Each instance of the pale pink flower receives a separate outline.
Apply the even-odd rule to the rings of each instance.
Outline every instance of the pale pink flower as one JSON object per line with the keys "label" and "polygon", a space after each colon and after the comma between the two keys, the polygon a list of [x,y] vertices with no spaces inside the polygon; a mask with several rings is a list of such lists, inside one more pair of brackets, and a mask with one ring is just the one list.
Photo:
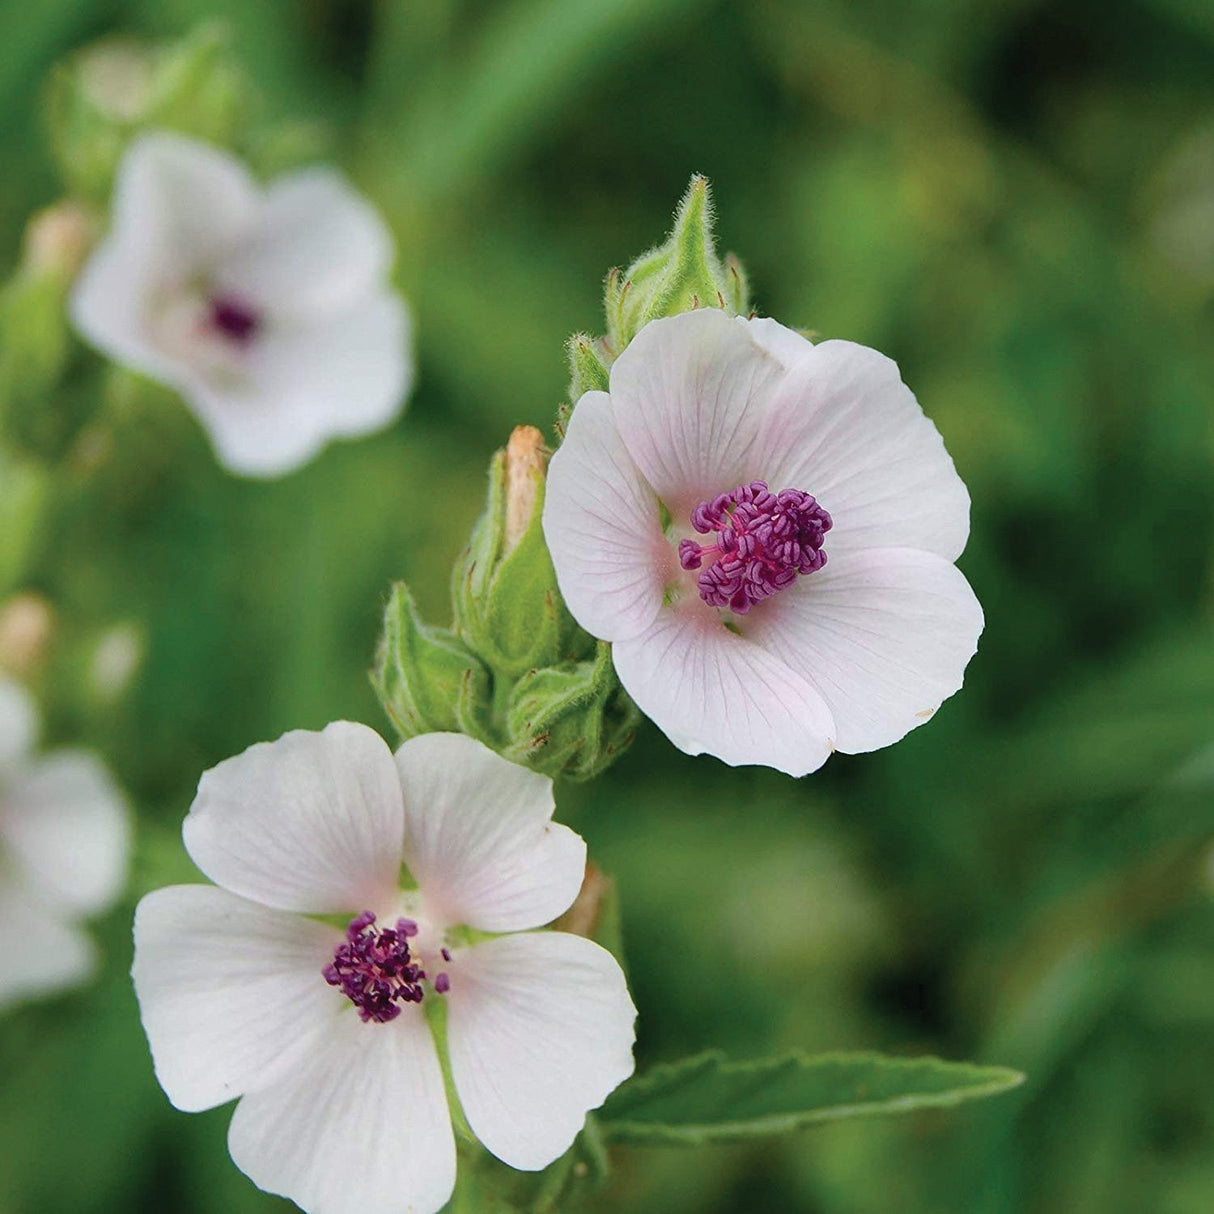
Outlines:
{"label": "pale pink flower", "polygon": [[575,407],[564,442],[551,461],[543,523],[562,595],[580,625],[612,645],[615,665],[624,688],[679,749],[710,753],[730,764],[765,764],[797,776],[817,769],[835,749],[859,753],[889,745],[923,722],[959,687],[983,624],[982,608],[954,563],[968,536],[969,497],[937,432],[888,358],[844,340],[816,344],[771,320],[746,320],[705,308],[648,324],[612,365],[609,392],[587,392]]}
{"label": "pale pink flower", "polygon": [[73,320],[85,338],[108,356],[180,392],[206,431],[221,462],[234,473],[262,477],[281,475],[308,461],[332,438],[367,435],[391,423],[403,408],[413,378],[409,313],[388,280],[395,252],[391,236],[379,214],[333,169],[315,168],[288,173],[261,187],[239,160],[218,148],[166,131],[136,137],[122,160],[115,190],[111,230],[83,269],[71,301]]}

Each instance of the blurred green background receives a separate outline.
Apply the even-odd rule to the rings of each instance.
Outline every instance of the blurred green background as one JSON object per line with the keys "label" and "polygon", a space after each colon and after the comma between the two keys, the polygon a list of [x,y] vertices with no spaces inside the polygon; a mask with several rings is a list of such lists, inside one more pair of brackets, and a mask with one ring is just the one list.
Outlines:
{"label": "blurred green background", "polygon": [[[869,1047],[1012,1064],[1030,1075],[1018,1093],[946,1114],[843,1125],[784,1140],[702,1152],[623,1151],[602,1211],[974,1214],[1205,1214],[1214,1208],[1214,409],[1214,7],[1206,0],[743,0],[226,0],[4,0],[0,7],[0,256],[15,265],[26,216],[60,194],[42,129],[41,88],[55,60],[107,33],[175,38],[203,17],[223,17],[268,118],[305,119],[386,214],[400,242],[399,279],[416,312],[421,377],[408,414],[389,434],[331,449],[304,471],[276,484],[239,483],[220,472],[185,409],[171,397],[102,409],[109,453],[66,464],[57,507],[24,583],[54,604],[61,628],[42,678],[52,741],[91,744],[108,755],[139,809],[142,833],[131,899],[99,925],[107,969],[90,992],[17,1009],[0,1021],[0,1212],[240,1214],[292,1208],[257,1192],[227,1159],[227,1108],[195,1117],[174,1113],[155,1084],[128,980],[130,907],[141,891],[188,872],[176,835],[201,770],[257,741],[347,715],[388,731],[366,679],[389,579],[405,576],[434,622],[445,622],[447,573],[481,504],[487,460],[515,423],[549,424],[566,382],[561,342],[574,329],[599,331],[602,275],[658,240],[692,171],[713,178],[722,243],[747,263],[762,313],[888,352],[935,421],[973,494],[973,537],[961,563],[987,610],[987,629],[961,695],[894,749],[832,762],[802,782],[679,755],[651,728],[600,782],[558,789],[558,809],[619,881],[644,1064],[716,1045],[740,1058],[786,1047]],[[94,629],[132,620],[147,636],[144,668],[116,705],[79,693],[77,651]]]}

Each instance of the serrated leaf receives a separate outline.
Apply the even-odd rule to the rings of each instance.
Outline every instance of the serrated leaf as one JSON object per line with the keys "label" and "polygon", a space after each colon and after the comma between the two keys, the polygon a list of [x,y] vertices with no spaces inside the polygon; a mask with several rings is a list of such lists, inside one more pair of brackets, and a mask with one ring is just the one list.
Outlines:
{"label": "serrated leaf", "polygon": [[597,1115],[605,1136],[612,1141],[640,1145],[695,1145],[791,1132],[813,1124],[847,1118],[944,1108],[1006,1091],[1022,1083],[1024,1076],[1008,1068],[949,1062],[934,1057],[898,1058],[872,1053],[835,1053],[811,1056],[800,1053],[753,1061],[731,1062],[720,1052],[709,1052],[674,1064],[662,1065],[617,1090]]}

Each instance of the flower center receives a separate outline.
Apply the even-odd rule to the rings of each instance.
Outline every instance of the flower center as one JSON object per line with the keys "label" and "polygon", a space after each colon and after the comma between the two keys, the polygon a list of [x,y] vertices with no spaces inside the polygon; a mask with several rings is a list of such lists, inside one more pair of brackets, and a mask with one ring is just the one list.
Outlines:
{"label": "flower center", "polygon": [[825,564],[827,557],[821,546],[833,520],[812,495],[797,489],[784,489],[772,494],[764,481],[754,481],[695,506],[690,522],[698,533],[713,537],[713,542],[704,546],[691,539],[681,540],[678,550],[681,566],[687,570],[702,569],[697,580],[700,596],[707,604],[741,614],[793,583],[798,575],[813,573]]}
{"label": "flower center", "polygon": [[211,328],[230,341],[241,346],[246,345],[257,335],[261,322],[259,314],[251,307],[242,301],[230,296],[219,295],[210,300],[209,305],[208,322]]}
{"label": "flower center", "polygon": [[[371,911],[365,911],[349,922],[345,940],[336,947],[333,961],[322,969],[327,984],[339,988],[358,1009],[362,1021],[384,1023],[397,1018],[404,1003],[421,1003],[424,993],[422,983],[428,978],[419,957],[412,952],[410,943],[419,933],[418,923],[401,917],[392,928],[375,928],[376,917]],[[433,980],[434,991],[441,994],[450,989],[447,973],[439,973]],[[440,951],[444,960],[451,961],[450,953],[445,948]]]}

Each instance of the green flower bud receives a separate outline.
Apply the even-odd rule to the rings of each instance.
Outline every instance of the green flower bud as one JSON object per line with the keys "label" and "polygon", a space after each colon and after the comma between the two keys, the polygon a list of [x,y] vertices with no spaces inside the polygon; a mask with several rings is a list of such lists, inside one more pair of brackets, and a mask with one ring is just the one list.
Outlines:
{"label": "green flower bud", "polygon": [[424,624],[418,615],[413,597],[404,582],[395,583],[384,616],[384,628],[371,680],[385,710],[403,739],[427,732],[444,731],[464,732],[483,741],[489,741],[488,716],[491,693],[489,676],[482,663],[452,632]]}
{"label": "green flower bud", "polygon": [[552,776],[587,779],[604,769],[632,740],[640,717],[620,686],[612,665],[609,646],[596,642],[575,625],[561,598],[543,536],[541,521],[547,461],[542,435],[533,427],[518,427],[491,463],[488,502],[454,574],[452,587],[454,630],[435,628],[422,622],[406,587],[398,583],[387,608],[373,685],[402,738],[433,730],[455,730],[475,737],[511,760]]}
{"label": "green flower bud", "polygon": [[227,34],[221,26],[208,23],[178,42],[153,47],[130,39],[107,39],[83,50],[53,71],[46,96],[46,118],[53,152],[65,183],[73,194],[100,204],[108,200],[116,167],[130,137],[143,128],[169,128],[216,144],[230,144],[246,130],[251,100],[249,86],[231,58]]}
{"label": "green flower bud", "polygon": [[501,752],[508,758],[553,776],[560,774],[584,781],[603,771],[632,741],[640,719],[638,710],[620,686],[612,664],[609,644],[598,642],[594,658],[532,671],[517,681],[510,694],[506,720],[508,744]]}
{"label": "green flower bud", "polygon": [[93,217],[77,204],[66,201],[36,214],[27,226],[23,259],[12,279],[0,291],[0,431],[13,449],[48,460],[60,455],[91,409],[90,403],[71,399],[61,389],[73,347],[66,315],[66,295],[75,274],[84,260],[96,232]]}
{"label": "green flower bud", "polygon": [[588,653],[592,641],[574,623],[561,598],[541,528],[547,457],[541,433],[532,426],[516,427],[506,449],[497,453],[491,462],[489,493],[485,511],[475,527],[469,545],[455,569],[452,587],[456,632],[499,678],[515,679],[536,668],[555,665]]}
{"label": "green flower bud", "polygon": [[15,459],[0,448],[0,593],[12,588],[25,576],[34,549],[50,488],[49,474],[37,463]]}
{"label": "green flower bud", "polygon": [[608,330],[604,345],[612,357],[617,356],[647,322],[701,307],[717,307],[733,314],[744,314],[750,311],[746,276],[732,254],[723,263],[717,254],[712,229],[713,214],[709,183],[703,176],[694,176],[676,211],[673,228],[666,242],[642,255],[623,274],[614,269],[608,276],[605,294],[605,308]]}

